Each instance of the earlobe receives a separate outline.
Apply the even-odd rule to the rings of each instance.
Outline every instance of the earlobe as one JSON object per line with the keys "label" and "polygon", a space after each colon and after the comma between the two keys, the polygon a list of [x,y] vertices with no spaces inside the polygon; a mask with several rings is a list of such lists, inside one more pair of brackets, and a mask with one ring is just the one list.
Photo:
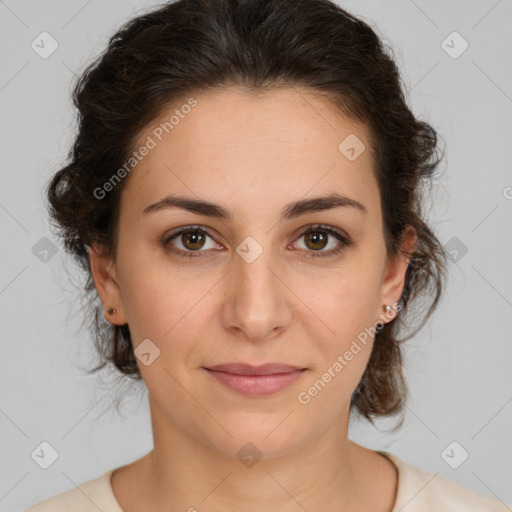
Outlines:
{"label": "earlobe", "polygon": [[89,249],[89,260],[92,277],[99,297],[103,304],[105,317],[110,322],[114,324],[121,325],[127,323],[125,318],[120,289],[117,279],[115,262],[108,256],[104,252],[101,246],[94,244]]}
{"label": "earlobe", "polygon": [[404,232],[402,240],[402,248],[405,254],[400,251],[392,258],[388,261],[381,289],[381,304],[396,304],[400,299],[404,286],[407,269],[416,243],[417,237],[415,229],[411,226],[407,226]]}

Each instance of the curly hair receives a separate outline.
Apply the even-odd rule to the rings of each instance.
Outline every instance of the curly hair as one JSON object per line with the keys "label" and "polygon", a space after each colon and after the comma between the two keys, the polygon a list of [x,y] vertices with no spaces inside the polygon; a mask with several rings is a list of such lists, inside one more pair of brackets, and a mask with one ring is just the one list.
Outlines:
{"label": "curly hair", "polygon": [[[444,287],[446,252],[424,219],[422,199],[443,156],[438,146],[438,134],[432,126],[416,118],[406,103],[400,75],[392,53],[369,25],[328,0],[180,0],[164,4],[125,23],[110,39],[105,51],[81,73],[74,87],[73,98],[78,114],[78,130],[68,157],[69,163],[53,175],[47,186],[46,195],[52,225],[56,226],[66,250],[75,257],[86,277],[84,291],[92,312],[91,330],[101,363],[89,372],[95,372],[110,363],[125,376],[141,379],[127,324],[120,326],[106,323],[91,274],[88,251],[91,244],[100,244],[114,260],[116,253],[120,195],[129,176],[102,197],[95,193],[131,155],[141,132],[174,101],[192,93],[234,86],[257,92],[277,87],[305,87],[328,98],[347,116],[366,125],[370,129],[376,176],[381,196],[384,235],[388,257],[404,251],[400,243],[408,226],[414,227],[417,237],[406,273],[404,288],[399,304],[401,313],[388,323],[378,326],[370,359],[349,406],[372,423],[375,417],[392,415],[402,411],[408,394],[402,371],[401,344],[418,331],[437,306]],[[413,328],[415,319],[419,325],[406,337],[402,332],[404,327]]]}

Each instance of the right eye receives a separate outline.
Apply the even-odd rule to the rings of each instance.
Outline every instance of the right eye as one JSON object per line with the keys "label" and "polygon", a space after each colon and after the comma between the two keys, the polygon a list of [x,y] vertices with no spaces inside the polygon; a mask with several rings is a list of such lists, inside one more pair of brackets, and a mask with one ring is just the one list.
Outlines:
{"label": "right eye", "polygon": [[[188,258],[201,256],[200,252],[206,252],[206,250],[200,250],[205,248],[207,237],[213,240],[207,229],[199,226],[185,226],[170,234],[164,237],[162,244],[166,250],[178,256]],[[181,246],[177,248],[172,242],[176,239]],[[206,249],[211,249],[215,247],[206,247]]]}

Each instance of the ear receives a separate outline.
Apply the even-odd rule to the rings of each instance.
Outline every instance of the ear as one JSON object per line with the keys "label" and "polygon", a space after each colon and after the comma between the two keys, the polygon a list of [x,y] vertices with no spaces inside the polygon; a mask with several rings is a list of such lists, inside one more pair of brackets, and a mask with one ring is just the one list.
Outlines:
{"label": "ear", "polygon": [[[122,325],[127,323],[123,306],[121,292],[117,280],[115,263],[110,257],[106,255],[102,247],[95,244],[89,248],[89,260],[91,272],[98,294],[103,305],[105,318],[112,324]],[[108,313],[108,308],[115,308],[116,313]]]}
{"label": "ear", "polygon": [[386,323],[392,320],[396,314],[396,308],[393,306],[400,300],[405,282],[405,276],[411,258],[410,255],[413,251],[417,240],[416,230],[411,226],[407,225],[404,231],[401,243],[401,248],[410,256],[407,256],[399,252],[388,260],[384,273],[381,289],[381,305],[389,305],[393,307],[393,313],[389,313],[385,314],[385,318],[381,318],[377,321]]}

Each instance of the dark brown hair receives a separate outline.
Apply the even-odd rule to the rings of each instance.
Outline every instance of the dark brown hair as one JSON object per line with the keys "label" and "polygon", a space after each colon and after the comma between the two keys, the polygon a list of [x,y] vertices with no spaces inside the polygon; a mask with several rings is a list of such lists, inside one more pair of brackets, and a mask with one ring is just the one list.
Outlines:
{"label": "dark brown hair", "polygon": [[[94,194],[125,162],[134,149],[141,132],[164,111],[167,105],[186,95],[233,86],[256,92],[278,87],[305,87],[332,100],[344,114],[365,124],[370,129],[377,178],[381,195],[384,232],[388,256],[397,256],[405,228],[409,225],[416,229],[417,243],[412,253],[397,317],[378,329],[369,363],[351,400],[351,408],[373,423],[373,417],[394,414],[402,410],[407,396],[407,389],[402,372],[401,343],[416,333],[438,304],[444,284],[446,253],[433,232],[424,221],[421,201],[441,159],[436,130],[425,122],[418,120],[407,106],[398,69],[391,52],[369,25],[328,0],[181,0],[159,6],[151,12],[133,18],[112,36],[104,53],[84,70],[75,85],[73,97],[78,113],[78,131],[66,165],[53,176],[47,188],[50,215],[64,241],[66,250],[75,256],[86,276],[85,292],[92,314],[92,332],[101,360],[92,373],[111,363],[124,375],[140,380],[140,375],[132,347],[128,325],[114,326],[105,320],[90,272],[87,248],[97,242],[115,259],[120,195],[128,176],[102,198]],[[418,325],[407,337],[402,332],[404,327],[411,328]]]}

